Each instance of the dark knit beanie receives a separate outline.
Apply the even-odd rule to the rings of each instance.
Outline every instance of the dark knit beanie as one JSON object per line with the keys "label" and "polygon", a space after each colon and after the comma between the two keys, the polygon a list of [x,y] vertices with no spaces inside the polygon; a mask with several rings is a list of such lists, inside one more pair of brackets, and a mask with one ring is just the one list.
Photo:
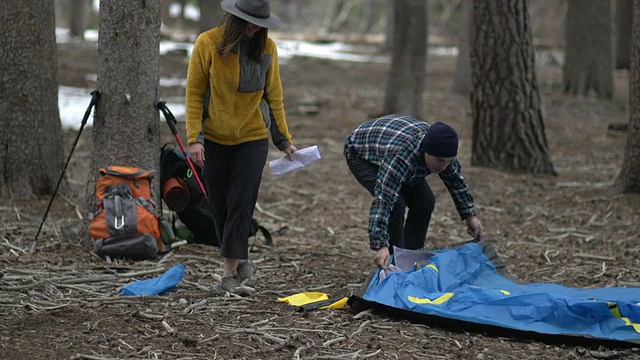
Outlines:
{"label": "dark knit beanie", "polygon": [[450,126],[441,122],[437,122],[431,125],[422,141],[421,146],[422,150],[433,156],[444,158],[456,157],[458,148],[458,137],[456,131]]}

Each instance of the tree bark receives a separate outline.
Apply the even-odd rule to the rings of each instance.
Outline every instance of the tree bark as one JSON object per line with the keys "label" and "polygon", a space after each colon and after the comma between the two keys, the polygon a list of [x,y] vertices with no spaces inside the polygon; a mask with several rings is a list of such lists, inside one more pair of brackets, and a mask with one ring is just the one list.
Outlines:
{"label": "tree bark", "polygon": [[617,69],[629,69],[630,67],[631,38],[633,15],[633,0],[616,0],[615,19],[615,61]]}
{"label": "tree bark", "polygon": [[[99,168],[112,165],[132,166],[152,170],[158,171],[160,154],[159,115],[156,105],[159,99],[159,61],[160,21],[160,1],[138,0],[121,1],[117,0],[100,0],[100,22],[98,48],[98,74],[97,88],[102,95],[96,107],[93,134],[93,149],[86,193],[87,212],[92,213],[94,208],[95,192],[95,182]],[[157,204],[159,197],[159,181],[153,181],[152,191]],[[87,219],[84,228],[86,234]]]}
{"label": "tree bark", "polygon": [[620,192],[640,193],[640,0],[634,0],[632,35],[631,36],[631,60],[629,76],[629,99],[630,119],[628,129],[627,139],[621,171],[613,188]]}
{"label": "tree bark", "polygon": [[470,1],[462,1],[460,25],[459,30],[458,47],[459,51],[456,62],[456,70],[454,76],[454,80],[452,88],[452,92],[464,95],[469,95],[471,92],[471,67],[470,62],[472,41],[473,37],[473,31],[474,27],[472,26],[473,18],[473,3]]}
{"label": "tree bark", "polygon": [[613,59],[611,13],[610,0],[592,0],[588,1],[574,0],[568,0],[567,23],[567,41],[563,71],[564,77],[564,89],[566,93],[577,95],[589,95],[592,90],[596,96],[608,98],[613,97]]}
{"label": "tree bark", "polygon": [[428,28],[427,3],[422,0],[397,0],[393,2],[394,22],[395,23],[392,42],[392,56],[384,103],[384,112],[402,114],[419,118],[423,117],[424,92],[426,80],[427,46],[428,40]]}
{"label": "tree bark", "polygon": [[53,193],[64,165],[63,139],[58,104],[58,90],[55,27],[54,2],[47,0],[4,0],[0,6],[0,74],[0,149],[0,198],[33,198]]}
{"label": "tree bark", "polygon": [[474,123],[473,127],[472,164],[502,170],[541,174],[556,174],[548,153],[548,147],[543,120],[542,107],[535,73],[535,54],[533,45],[531,24],[527,7],[527,0],[489,0],[474,2],[474,15],[475,39],[471,57],[473,90],[471,97]]}

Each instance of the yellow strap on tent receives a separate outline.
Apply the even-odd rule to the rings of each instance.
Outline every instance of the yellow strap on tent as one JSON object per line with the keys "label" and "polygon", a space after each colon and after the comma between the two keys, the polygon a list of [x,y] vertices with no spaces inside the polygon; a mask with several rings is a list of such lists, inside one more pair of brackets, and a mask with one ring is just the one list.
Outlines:
{"label": "yellow strap on tent", "polygon": [[338,300],[327,306],[320,308],[323,309],[340,309],[344,308],[348,300],[348,297],[344,297],[344,298]]}
{"label": "yellow strap on tent", "polygon": [[328,295],[324,293],[318,292],[304,292],[296,294],[286,297],[276,299],[279,301],[288,303],[294,306],[300,306],[319,301],[329,299]]}

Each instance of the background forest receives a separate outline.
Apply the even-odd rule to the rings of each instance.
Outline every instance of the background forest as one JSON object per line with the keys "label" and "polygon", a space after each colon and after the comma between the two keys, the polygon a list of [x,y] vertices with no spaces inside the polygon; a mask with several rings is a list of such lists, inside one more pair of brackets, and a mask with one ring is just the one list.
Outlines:
{"label": "background forest", "polygon": [[[298,313],[276,299],[302,291],[321,291],[335,297],[358,293],[373,269],[367,242],[367,216],[371,198],[350,175],[342,156],[342,142],[349,131],[367,118],[394,111],[453,125],[462,137],[459,157],[489,239],[513,276],[521,282],[547,282],[584,288],[640,285],[639,238],[640,210],[640,122],[638,114],[640,32],[637,22],[640,0],[498,0],[494,1],[436,0],[272,0],[272,10],[282,18],[285,27],[269,33],[283,52],[317,44],[322,56],[293,54],[281,67],[288,121],[298,147],[318,145],[323,158],[307,168],[276,178],[266,168],[255,217],[274,234],[274,247],[264,247],[261,235],[254,239],[252,257],[258,264],[259,285],[254,296],[242,299],[217,294],[221,260],[214,248],[188,244],[154,261],[106,261],[94,255],[86,231],[87,216],[93,204],[97,167],[117,161],[156,169],[160,145],[174,140],[154,105],[157,101],[172,99],[172,110],[180,114],[190,46],[199,32],[216,25],[222,15],[217,1],[13,0],[0,4],[0,110],[0,271],[0,345],[6,358],[79,359],[150,358],[239,359],[365,358],[384,359],[638,359],[637,347],[593,341],[506,336],[484,331],[411,322],[382,313],[327,310]],[[426,240],[430,249],[469,239],[441,180],[428,177],[438,201]],[[117,289],[133,281],[158,275],[177,264],[186,264],[187,276],[175,291],[156,297],[124,298]],[[61,127],[61,97],[70,88],[80,92],[78,125],[95,89],[103,94],[91,114],[92,125],[82,129]],[[359,60],[332,59],[335,49],[335,44]],[[64,177],[45,222],[43,216],[62,173]],[[282,156],[273,147],[268,160]],[[169,43],[173,51],[158,51]]]}

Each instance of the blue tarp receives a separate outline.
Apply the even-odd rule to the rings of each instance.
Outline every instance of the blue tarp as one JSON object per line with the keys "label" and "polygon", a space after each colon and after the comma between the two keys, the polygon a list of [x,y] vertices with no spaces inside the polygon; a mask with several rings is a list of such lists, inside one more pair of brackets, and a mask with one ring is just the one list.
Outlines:
{"label": "blue tarp", "polygon": [[414,266],[412,270],[389,273],[381,282],[381,270],[377,271],[363,296],[364,300],[408,311],[468,322],[543,334],[580,336],[590,338],[640,343],[640,288],[605,288],[583,289],[567,287],[549,283],[520,284],[500,274],[495,265],[485,254],[482,247],[476,243],[469,243],[456,248],[434,251],[424,266]]}
{"label": "blue tarp", "polygon": [[174,266],[158,277],[141,280],[130,283],[120,289],[120,293],[124,296],[138,296],[145,295],[149,296],[158,295],[173,289],[181,282],[185,274],[185,265],[179,264]]}

